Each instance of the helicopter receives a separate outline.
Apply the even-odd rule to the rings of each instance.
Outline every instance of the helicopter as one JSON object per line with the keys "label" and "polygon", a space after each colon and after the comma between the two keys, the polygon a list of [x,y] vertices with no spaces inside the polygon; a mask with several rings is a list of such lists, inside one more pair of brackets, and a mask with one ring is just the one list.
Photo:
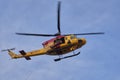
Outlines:
{"label": "helicopter", "polygon": [[[80,48],[86,44],[86,39],[84,38],[79,38],[76,36],[81,35],[93,35],[104,34],[104,32],[98,32],[90,33],[86,33],[70,34],[61,34],[60,23],[60,17],[61,5],[61,1],[58,1],[57,8],[57,28],[58,32],[54,34],[42,34],[26,33],[15,33],[18,35],[34,36],[50,37],[55,37],[42,43],[43,47],[43,48],[36,50],[28,52],[23,51],[25,50],[21,50],[20,49],[19,54],[14,53],[12,50],[16,49],[15,48],[2,50],[3,51],[8,51],[8,53],[12,59],[25,58],[27,60],[31,60],[32,55],[33,56],[44,55],[59,56],[60,57],[53,60],[56,61],[60,61],[60,60],[76,56],[80,54],[80,52],[76,53],[74,53],[75,50]],[[68,56],[64,56],[64,58],[62,55],[70,53],[71,52],[73,52],[73,54]]]}

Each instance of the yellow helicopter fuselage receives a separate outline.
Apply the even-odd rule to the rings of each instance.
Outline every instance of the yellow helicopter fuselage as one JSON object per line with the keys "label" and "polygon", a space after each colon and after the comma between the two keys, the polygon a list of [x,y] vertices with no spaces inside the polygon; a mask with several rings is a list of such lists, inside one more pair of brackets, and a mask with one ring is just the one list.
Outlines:
{"label": "yellow helicopter fuselage", "polygon": [[84,44],[85,46],[86,40],[83,38],[76,38],[76,36],[74,35],[71,35],[67,36],[58,36],[55,38],[49,40],[43,43],[43,48],[38,50],[35,50],[30,52],[26,52],[23,50],[19,51],[20,53],[21,54],[16,54],[10,50],[8,50],[9,54],[13,59],[22,58],[27,58],[25,59],[29,60],[31,56],[44,55],[62,55],[68,53],[77,49],[83,46]]}
{"label": "yellow helicopter fuselage", "polygon": [[[83,46],[86,42],[87,41],[83,38],[76,38],[76,36],[72,35],[68,36],[60,36],[57,38],[55,38],[55,40],[53,38],[53,41],[48,41],[48,44],[44,45],[44,49],[47,49],[47,53],[48,51],[47,55],[60,55],[68,53],[77,49]],[[54,41],[58,41],[57,43]]]}

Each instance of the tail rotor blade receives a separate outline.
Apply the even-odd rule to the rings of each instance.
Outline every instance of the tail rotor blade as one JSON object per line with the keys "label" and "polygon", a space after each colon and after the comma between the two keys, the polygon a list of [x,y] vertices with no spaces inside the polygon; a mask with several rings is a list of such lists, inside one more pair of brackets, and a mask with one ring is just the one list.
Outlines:
{"label": "tail rotor blade", "polygon": [[10,50],[15,50],[15,48],[10,48],[12,49],[6,49],[0,51],[2,52]]}

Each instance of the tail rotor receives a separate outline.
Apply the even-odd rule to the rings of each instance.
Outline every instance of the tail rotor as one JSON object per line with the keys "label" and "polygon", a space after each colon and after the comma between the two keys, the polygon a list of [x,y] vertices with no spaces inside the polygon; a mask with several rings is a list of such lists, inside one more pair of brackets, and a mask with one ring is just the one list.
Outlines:
{"label": "tail rotor", "polygon": [[10,48],[12,49],[7,49],[1,50],[1,52],[10,51],[11,50],[15,50],[15,48]]}

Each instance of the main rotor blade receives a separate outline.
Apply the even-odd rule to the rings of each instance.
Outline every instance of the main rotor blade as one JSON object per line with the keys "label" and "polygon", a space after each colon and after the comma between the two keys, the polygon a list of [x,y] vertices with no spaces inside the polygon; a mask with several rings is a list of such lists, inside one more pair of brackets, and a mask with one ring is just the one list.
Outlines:
{"label": "main rotor blade", "polygon": [[[93,33],[83,33],[73,34],[74,35],[97,35],[104,34],[104,32],[95,32]],[[70,35],[72,34],[66,34],[65,35],[65,36]]]}
{"label": "main rotor blade", "polygon": [[56,36],[55,34],[40,34],[28,33],[17,33],[15,34],[20,35],[33,36],[44,36],[45,37]]}
{"label": "main rotor blade", "polygon": [[58,34],[60,35],[61,34],[60,25],[60,14],[61,2],[59,0],[58,4],[58,8],[57,15],[57,22]]}

